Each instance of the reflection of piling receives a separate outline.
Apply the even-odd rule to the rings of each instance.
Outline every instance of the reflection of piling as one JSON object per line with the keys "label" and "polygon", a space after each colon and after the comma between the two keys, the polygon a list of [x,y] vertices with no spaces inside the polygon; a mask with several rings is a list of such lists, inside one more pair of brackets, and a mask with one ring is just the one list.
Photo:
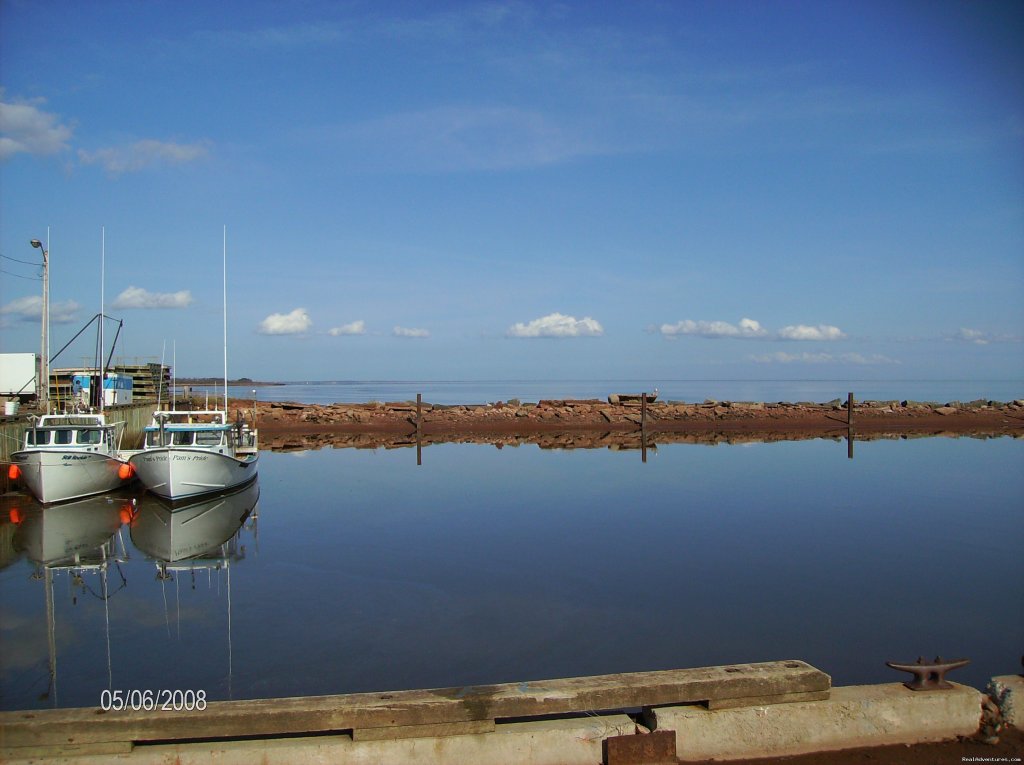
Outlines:
{"label": "reflection of piling", "polygon": [[853,459],[853,453],[854,447],[853,443],[854,439],[853,428],[853,419],[854,397],[853,392],[848,392],[847,407],[847,418],[848,432],[847,436],[848,448],[848,459]]}

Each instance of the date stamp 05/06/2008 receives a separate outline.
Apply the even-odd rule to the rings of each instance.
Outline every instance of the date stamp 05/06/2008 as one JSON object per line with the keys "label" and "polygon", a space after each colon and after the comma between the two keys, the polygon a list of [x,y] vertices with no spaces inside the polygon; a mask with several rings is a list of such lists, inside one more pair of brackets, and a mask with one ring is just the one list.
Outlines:
{"label": "date stamp 05/06/2008", "polygon": [[100,695],[100,708],[104,711],[154,711],[204,711],[207,706],[207,694],[205,690],[174,690],[168,689],[150,690],[122,690],[103,690]]}

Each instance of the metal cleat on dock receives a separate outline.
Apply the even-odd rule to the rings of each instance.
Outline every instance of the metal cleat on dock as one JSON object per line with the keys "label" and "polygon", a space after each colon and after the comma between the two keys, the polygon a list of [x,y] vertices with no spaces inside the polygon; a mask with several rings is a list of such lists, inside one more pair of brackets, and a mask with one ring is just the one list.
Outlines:
{"label": "metal cleat on dock", "polygon": [[906,664],[887,661],[886,665],[896,670],[908,672],[914,675],[913,679],[903,683],[905,687],[913,691],[943,690],[953,688],[952,684],[945,680],[945,676],[949,671],[965,666],[970,663],[970,659],[958,659],[945,661],[940,657],[936,657],[933,662],[927,662],[919,656],[915,664]]}

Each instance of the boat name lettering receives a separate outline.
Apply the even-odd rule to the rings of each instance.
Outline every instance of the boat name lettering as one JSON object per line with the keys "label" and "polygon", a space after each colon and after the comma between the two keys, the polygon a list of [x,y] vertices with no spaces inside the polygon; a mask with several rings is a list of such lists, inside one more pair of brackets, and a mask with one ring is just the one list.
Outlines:
{"label": "boat name lettering", "polygon": [[73,460],[89,460],[88,456],[78,455],[66,455],[68,454],[62,456],[62,459],[66,461]]}

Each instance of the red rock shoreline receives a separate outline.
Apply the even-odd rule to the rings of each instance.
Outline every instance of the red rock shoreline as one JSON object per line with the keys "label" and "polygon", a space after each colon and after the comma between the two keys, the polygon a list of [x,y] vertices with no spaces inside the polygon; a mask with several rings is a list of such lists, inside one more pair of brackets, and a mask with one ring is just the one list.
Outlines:
{"label": "red rock shoreline", "polygon": [[[472,440],[490,435],[525,436],[556,433],[639,434],[643,418],[640,403],[615,404],[594,400],[548,400],[524,404],[516,401],[487,404],[446,406],[423,403],[420,409],[420,436],[452,436]],[[845,435],[849,427],[845,402],[813,403],[781,403],[710,401],[699,403],[648,403],[644,424],[647,434],[710,436],[820,437]],[[1006,403],[982,401],[939,405],[904,401],[858,401],[853,408],[853,429],[857,436],[882,435],[1024,435],[1024,400]],[[254,416],[265,439],[276,434],[412,434],[417,430],[417,407],[415,402],[338,403],[327,405],[310,405],[287,402],[256,402]],[[252,413],[253,402],[239,398],[230,407]]]}

